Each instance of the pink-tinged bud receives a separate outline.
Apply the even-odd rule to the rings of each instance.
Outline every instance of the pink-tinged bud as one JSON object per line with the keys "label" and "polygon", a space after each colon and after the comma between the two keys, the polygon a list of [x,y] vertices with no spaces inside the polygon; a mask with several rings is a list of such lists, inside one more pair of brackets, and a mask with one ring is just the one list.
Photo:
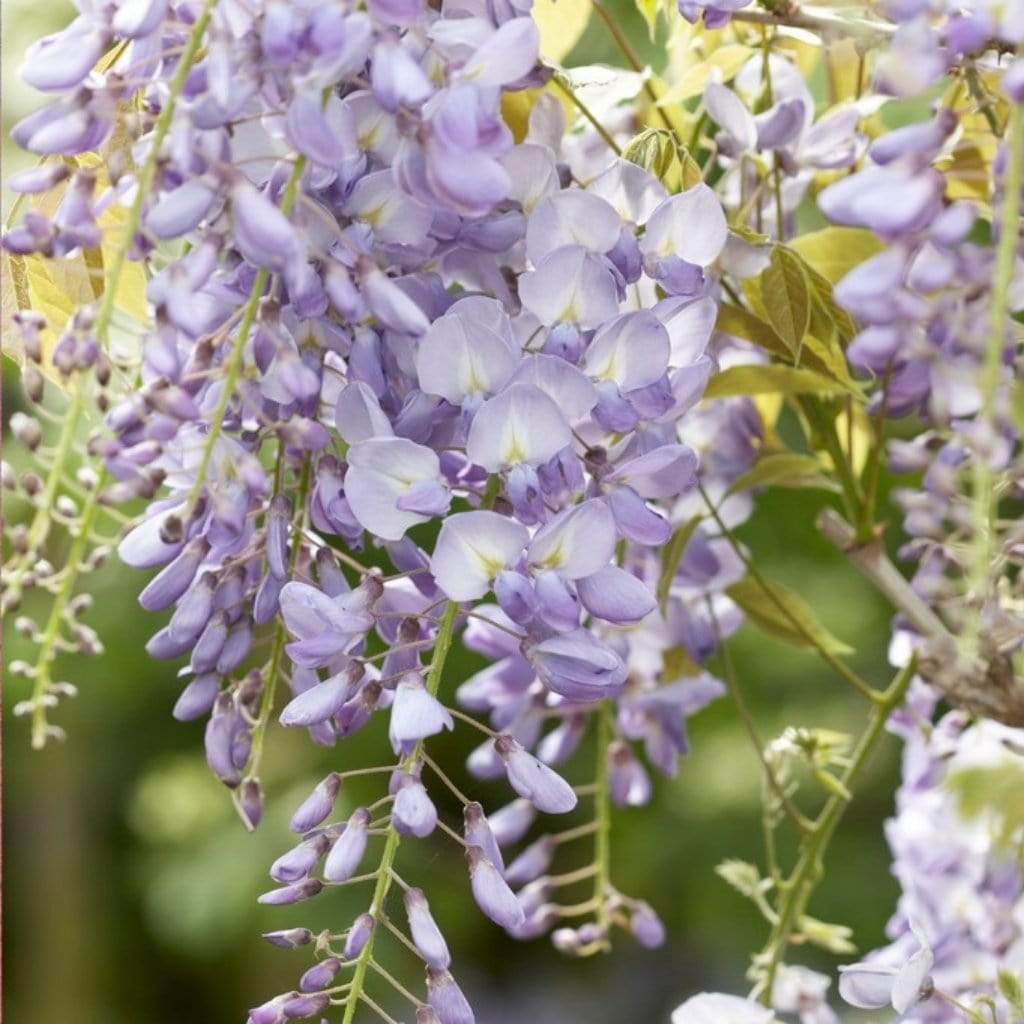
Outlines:
{"label": "pink-tinged bud", "polygon": [[423,838],[433,832],[437,822],[437,810],[422,783],[410,776],[406,776],[401,783],[392,806],[391,819],[396,830],[402,834]]}
{"label": "pink-tinged bud", "polygon": [[512,929],[521,925],[525,918],[523,910],[511,889],[496,866],[487,858],[483,850],[477,846],[468,846],[466,853],[469,867],[473,896],[479,907],[490,919],[503,928]]}
{"label": "pink-tinged bud", "polygon": [[242,784],[238,792],[237,805],[240,816],[247,831],[255,831],[262,819],[263,811],[263,793],[261,784],[258,778],[248,778],[243,780]]}
{"label": "pink-tinged bud", "polygon": [[325,861],[323,871],[325,880],[329,882],[343,882],[354,875],[365,853],[367,844],[367,832],[370,821],[370,812],[365,808],[357,808],[349,818],[344,830],[331,849]]}
{"label": "pink-tinged bud", "polygon": [[428,967],[427,975],[428,1003],[442,1024],[475,1024],[474,1014],[466,998],[450,973],[446,970],[440,971]]}
{"label": "pink-tinged bud", "polygon": [[302,834],[322,823],[331,813],[341,785],[341,776],[332,772],[321,781],[297,809],[292,818],[289,826],[292,831]]}
{"label": "pink-tinged bud", "polygon": [[514,790],[543,812],[554,814],[568,813],[576,806],[577,798],[571,786],[560,776],[538,760],[509,735],[501,735],[494,743],[495,749],[504,762],[508,779]]}
{"label": "pink-tinged bud", "polygon": [[277,882],[292,883],[306,877],[311,873],[319,859],[326,851],[330,843],[325,835],[320,834],[302,842],[278,858],[270,868],[270,876]]}
{"label": "pink-tinged bud", "polygon": [[546,872],[550,865],[557,847],[551,836],[541,836],[527,847],[509,864],[504,873],[506,882],[513,887],[518,887],[533,881]]}
{"label": "pink-tinged bud", "polygon": [[305,993],[315,993],[329,987],[341,967],[341,961],[335,957],[328,957],[307,970],[300,979],[299,986],[300,990]]}
{"label": "pink-tinged bud", "polygon": [[355,959],[362,953],[373,932],[375,925],[375,919],[368,913],[362,913],[354,922],[348,934],[344,949],[344,955],[347,960]]}
{"label": "pink-tinged bud", "polygon": [[467,846],[479,846],[487,857],[499,870],[503,870],[504,863],[499,845],[481,805],[476,801],[468,803],[464,809],[464,836]]}
{"label": "pink-tinged bud", "polygon": [[540,760],[551,767],[565,762],[574,753],[586,731],[587,720],[585,715],[568,715],[554,730],[546,734],[537,747],[537,754]]}
{"label": "pink-tinged bud", "polygon": [[195,677],[183,690],[174,706],[172,713],[175,719],[182,722],[195,720],[208,713],[212,708],[220,691],[221,677],[214,672]]}
{"label": "pink-tinged bud", "polygon": [[650,800],[652,789],[650,779],[643,765],[637,760],[628,744],[621,741],[616,741],[609,745],[607,754],[609,770],[610,792],[613,802],[618,806],[643,806]]}
{"label": "pink-tinged bud", "polygon": [[200,537],[192,541],[148,583],[139,596],[139,603],[145,610],[153,612],[167,608],[176,601],[189,589],[198,570],[208,553],[209,545],[205,538]]}
{"label": "pink-tinged bud", "polygon": [[630,921],[630,930],[638,942],[646,948],[652,949],[659,947],[664,943],[666,935],[664,925],[660,918],[646,902],[641,901],[634,906]]}
{"label": "pink-tinged bud", "polygon": [[309,944],[314,938],[313,932],[306,928],[294,928],[264,933],[262,937],[273,945],[284,949],[294,949]]}
{"label": "pink-tinged bud", "polygon": [[341,672],[314,686],[293,698],[281,712],[280,719],[282,725],[309,727],[328,720],[338,713],[348,698],[351,690],[351,682],[346,672]]}
{"label": "pink-tinged bud", "polygon": [[421,889],[414,888],[406,891],[403,897],[411,936],[414,944],[427,965],[436,970],[446,970],[450,965],[451,960],[447,944],[430,911],[428,902]]}
{"label": "pink-tinged bud", "polygon": [[324,1011],[330,1003],[330,998],[326,993],[313,995],[301,995],[295,992],[282,1004],[282,1012],[286,1020],[297,1020],[309,1018]]}
{"label": "pink-tinged bud", "polygon": [[536,817],[536,810],[528,800],[520,798],[511,802],[488,816],[489,825],[498,846],[505,847],[519,842],[526,834]]}
{"label": "pink-tinged bud", "polygon": [[317,879],[305,879],[296,883],[267,892],[258,897],[258,903],[266,905],[290,905],[314,897],[320,893],[324,885]]}

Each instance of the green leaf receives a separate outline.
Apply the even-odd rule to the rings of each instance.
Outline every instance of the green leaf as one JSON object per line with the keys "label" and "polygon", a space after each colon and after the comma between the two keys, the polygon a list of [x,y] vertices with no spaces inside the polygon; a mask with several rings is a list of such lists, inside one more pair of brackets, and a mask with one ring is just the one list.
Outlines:
{"label": "green leaf", "polygon": [[[748,341],[788,363],[793,363],[793,355],[771,325],[747,310],[724,302],[719,308],[715,329],[739,339]],[[823,342],[810,335],[805,338],[801,359],[804,368],[811,369],[824,374],[841,384],[844,391],[860,396],[861,390],[851,376],[842,349],[834,342]]]}
{"label": "green leaf", "polygon": [[852,653],[852,648],[837,638],[821,624],[808,604],[794,592],[780,584],[748,576],[727,588],[727,593],[758,627],[770,635],[795,646],[804,647],[820,647],[832,654],[839,655]]}
{"label": "green leaf", "polygon": [[830,340],[836,333],[844,346],[850,342],[856,333],[856,326],[847,312],[835,302],[832,283],[812,266],[797,252],[790,250],[796,259],[800,261],[809,284],[811,292],[811,333],[822,340]]}
{"label": "green leaf", "polygon": [[758,868],[753,864],[737,859],[727,859],[716,866],[715,871],[723,880],[743,896],[753,899],[760,895],[762,882]]}
{"label": "green leaf", "polygon": [[655,38],[657,26],[659,7],[658,0],[635,0],[636,7],[647,25],[650,39],[653,42]]}
{"label": "green leaf", "polygon": [[1019,1017],[1024,1017],[1024,984],[1020,974],[1001,968],[997,971],[997,985],[1000,992]]}
{"label": "green leaf", "polygon": [[664,615],[672,583],[687,545],[703,516],[696,515],[674,531],[661,553],[661,571],[656,590],[656,594],[661,611]]}
{"label": "green leaf", "polygon": [[537,0],[530,13],[538,27],[540,35],[540,55],[550,61],[559,65],[580,39],[592,14],[592,5],[590,0]]}
{"label": "green leaf", "polygon": [[808,280],[800,260],[792,253],[782,247],[776,246],[772,254],[770,266],[761,274],[761,296],[769,323],[786,346],[795,361],[799,359],[800,351],[810,323],[810,290]]}
{"label": "green leaf", "polygon": [[664,682],[671,682],[683,678],[693,678],[701,675],[702,669],[690,657],[682,646],[667,649],[663,654],[663,662],[662,677]]}
{"label": "green leaf", "polygon": [[883,249],[883,243],[871,232],[863,229],[833,226],[797,237],[788,242],[788,247],[794,251],[813,269],[833,285],[855,267]]}
{"label": "green leaf", "polygon": [[969,768],[958,771],[948,779],[947,784],[957,796],[960,813],[969,820],[984,814],[991,814],[995,819],[993,827],[997,843],[1001,846],[1009,846],[1024,826],[1024,767],[1008,760],[996,766]]}
{"label": "green leaf", "polygon": [[739,44],[725,44],[717,47],[706,60],[688,66],[677,78],[671,88],[662,95],[658,102],[658,106],[674,106],[702,93],[707,83],[713,76],[717,76],[720,81],[727,82],[733,78],[756,51],[750,47]]}
{"label": "green leaf", "polygon": [[799,921],[799,931],[806,941],[825,949],[837,955],[855,953],[857,948],[852,942],[852,929],[844,925],[829,923],[821,921],[808,915],[802,915]]}
{"label": "green leaf", "polygon": [[774,394],[790,395],[807,394],[849,394],[849,389],[836,380],[812,370],[775,364],[744,364],[730,367],[712,377],[705,392],[705,397],[712,398]]}
{"label": "green leaf", "polygon": [[733,481],[726,493],[727,495],[758,486],[777,486],[801,488],[818,488],[826,490],[839,491],[838,485],[822,474],[820,462],[813,456],[789,452],[765,454],[759,459],[753,468]]}

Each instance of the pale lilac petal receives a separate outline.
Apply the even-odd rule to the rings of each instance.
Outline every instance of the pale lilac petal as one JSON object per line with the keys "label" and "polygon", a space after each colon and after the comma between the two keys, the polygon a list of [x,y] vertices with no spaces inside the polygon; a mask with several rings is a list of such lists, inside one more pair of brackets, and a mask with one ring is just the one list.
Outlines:
{"label": "pale lilac petal", "polygon": [[716,195],[707,185],[701,183],[680,194],[674,195],[662,202],[649,219],[640,247],[645,257],[676,258],[697,266],[706,267],[715,261],[725,245],[728,237],[728,226],[720,203]]}
{"label": "pale lilac petal", "polygon": [[386,540],[397,541],[414,525],[428,521],[430,516],[404,509],[398,503],[408,494],[415,484],[426,481],[440,481],[440,464],[437,454],[431,449],[401,437],[376,437],[354,444],[348,452],[348,469],[344,479],[345,496],[354,518],[369,532]]}
{"label": "pale lilac petal", "polygon": [[595,498],[563,511],[537,531],[530,543],[528,557],[531,566],[540,569],[553,569],[566,578],[571,580],[590,575],[607,565],[613,556],[616,540],[614,519],[606,503]]}
{"label": "pale lilac petal", "polygon": [[467,440],[467,456],[474,463],[493,473],[518,464],[537,466],[546,462],[571,442],[571,431],[559,407],[547,394],[527,384],[513,383],[502,392],[484,403],[474,417]]}
{"label": "pale lilac petal", "polygon": [[441,529],[431,560],[431,571],[439,588],[452,600],[463,601],[478,599],[488,591],[495,576],[518,558],[529,538],[527,530],[520,523],[494,512],[481,510],[455,514],[446,519]]}
{"label": "pale lilac petal", "polygon": [[654,609],[657,603],[648,586],[632,574],[614,565],[609,565],[596,573],[579,580],[576,585],[580,600],[591,614],[616,624],[632,624],[640,621]]}
{"label": "pale lilac petal", "polygon": [[623,392],[642,387],[659,379],[667,369],[670,352],[670,342],[667,330],[653,313],[645,310],[621,315],[599,329],[585,352],[581,365],[584,372],[594,380],[615,382]]}
{"label": "pale lilac petal", "polygon": [[562,322],[574,323],[585,329],[595,328],[618,313],[619,304],[616,284],[608,262],[580,246],[566,246],[545,256],[535,270],[522,274],[519,280],[519,294],[524,306],[547,326]]}

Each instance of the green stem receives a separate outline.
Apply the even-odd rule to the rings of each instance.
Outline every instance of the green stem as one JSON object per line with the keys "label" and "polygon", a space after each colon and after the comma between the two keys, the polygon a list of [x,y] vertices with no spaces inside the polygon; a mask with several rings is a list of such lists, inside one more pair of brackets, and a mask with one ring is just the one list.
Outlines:
{"label": "green stem", "polygon": [[[206,475],[213,452],[222,431],[227,409],[234,395],[242,368],[245,349],[258,312],[260,301],[269,279],[269,271],[265,268],[260,268],[253,281],[236,337],[226,360],[222,390],[212,416],[209,431],[204,446],[195,479],[185,504],[185,518],[193,510],[206,482]],[[285,217],[289,215],[296,199],[298,186],[306,165],[306,158],[299,156],[294,164],[282,197],[281,210]]]}
{"label": "green stem", "polygon": [[599,0],[592,0],[592,6],[628,63],[634,71],[643,76],[643,88],[653,109],[665,128],[672,136],[678,147],[679,141],[675,129],[667,113],[659,104],[660,100],[646,71],[645,66],[634,49],[609,12]]}
{"label": "green stem", "polygon": [[150,148],[145,161],[139,171],[136,180],[136,194],[128,214],[122,242],[115,254],[106,279],[103,297],[97,316],[95,328],[98,341],[101,347],[105,344],[116,301],[121,276],[140,221],[143,205],[150,199],[157,166],[161,156],[162,144],[171,126],[175,108],[201,44],[217,0],[206,0],[191,30],[168,88],[168,96],[154,126]]}
{"label": "green stem", "polygon": [[[1008,161],[1003,186],[1003,201],[1001,225],[992,290],[989,339],[980,379],[981,401],[980,421],[991,423],[1005,345],[1006,326],[1009,320],[1008,298],[1019,234],[1020,193],[1024,176],[1024,105],[1016,105],[1010,115],[1007,144]],[[993,553],[993,475],[990,459],[985,451],[975,451],[973,462],[973,505],[974,547],[970,580],[970,592],[983,605],[987,589]],[[976,642],[979,623],[975,622],[972,628]]]}
{"label": "green stem", "polygon": [[[245,773],[247,777],[258,777],[265,735],[274,706],[277,684],[287,635],[283,620],[279,618],[275,630],[257,721],[253,729],[250,759]],[[289,568],[289,578],[294,576],[301,548],[301,528],[306,516],[306,503],[310,482],[310,461],[307,456],[303,461],[296,498],[296,507],[293,522],[293,537]],[[279,481],[274,493],[280,493],[280,479],[283,475],[283,464],[285,447],[282,441],[278,457],[278,466],[274,472]]]}
{"label": "green stem", "polygon": [[[449,601],[440,621],[431,662],[425,682],[426,689],[433,697],[437,695],[447,657],[451,647],[455,622],[458,614],[458,603]],[[389,824],[377,878],[369,909],[370,914],[378,924],[384,918],[384,908],[393,879],[392,869],[402,837],[393,824]],[[373,955],[376,932],[375,927],[356,962],[342,1024],[352,1024],[362,995],[367,971]],[[423,741],[419,740],[401,765],[401,770],[408,771],[422,758]]]}
{"label": "green stem", "polygon": [[[797,929],[809,899],[822,874],[822,862],[831,840],[849,802],[846,797],[836,794],[830,797],[815,820],[813,828],[803,841],[800,856],[782,889],[782,898],[777,910],[778,918],[761,957],[764,967],[763,987],[759,996],[766,1005],[770,1005],[775,977],[793,932]],[[892,712],[902,701],[916,670],[916,655],[897,675],[872,711],[867,727],[857,743],[841,781],[844,791],[851,793]]]}
{"label": "green stem", "polygon": [[596,872],[594,876],[594,898],[596,909],[596,922],[602,933],[601,945],[605,949],[610,948],[607,937],[610,921],[610,912],[608,898],[610,885],[611,827],[611,808],[608,749],[612,737],[611,706],[604,700],[597,714],[595,769],[595,856]]}
{"label": "green stem", "polygon": [[44,633],[40,641],[32,697],[33,702],[32,717],[31,744],[34,749],[41,749],[46,743],[47,723],[46,710],[42,700],[51,681],[50,666],[56,655],[55,645],[60,633],[60,626],[78,574],[78,567],[88,547],[90,533],[99,507],[98,501],[93,498],[84,509],[77,534],[68,554],[64,578],[54,598]]}
{"label": "green stem", "polygon": [[591,124],[608,147],[618,156],[622,157],[622,150],[613,138],[590,110],[576,94],[563,75],[556,73],[552,79],[555,83],[577,108],[587,121]]}
{"label": "green stem", "polygon": [[[215,0],[207,0],[191,31],[169,86],[168,96],[154,127],[151,147],[137,177],[137,193],[128,214],[122,238],[111,263],[94,327],[98,344],[105,349],[121,278],[141,217],[142,208],[151,191],[163,142],[170,127],[176,105],[209,22]],[[82,510],[79,531],[67,556],[65,575],[56,594],[39,648],[33,690],[32,747],[38,749],[46,743],[46,710],[41,701],[50,682],[50,669],[67,604],[73,592],[81,561],[85,556],[93,524],[100,508],[99,499],[109,479],[106,467],[101,465],[98,470],[98,477]],[[80,381],[72,395],[64,420],[54,459],[39,507],[30,527],[28,559],[45,542],[50,526],[50,513],[84,408],[83,388]]]}
{"label": "green stem", "polygon": [[881,695],[851,669],[828,650],[805,626],[778,597],[770,585],[747,555],[738,541],[721,518],[720,514],[701,484],[698,483],[698,488],[711,515],[718,527],[720,532],[743,563],[752,579],[757,583],[765,595],[801,636],[837,674],[869,700],[876,703],[883,699]]}
{"label": "green stem", "polygon": [[800,405],[810,424],[812,430],[826,450],[832,462],[841,487],[848,517],[853,522],[857,522],[863,504],[858,485],[846,455],[843,450],[833,419],[826,413],[820,400],[811,396],[804,396],[798,400]]}

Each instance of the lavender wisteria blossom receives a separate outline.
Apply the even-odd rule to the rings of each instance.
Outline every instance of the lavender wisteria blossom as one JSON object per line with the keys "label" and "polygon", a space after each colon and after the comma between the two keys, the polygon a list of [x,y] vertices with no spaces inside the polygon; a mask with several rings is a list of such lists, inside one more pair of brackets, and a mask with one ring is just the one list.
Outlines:
{"label": "lavender wisteria blossom", "polygon": [[[48,713],[75,689],[53,677],[58,654],[101,652],[78,581],[112,552],[138,575],[138,605],[160,617],[144,648],[179,673],[174,719],[201,723],[205,759],[250,831],[264,818],[263,756],[281,728],[307,734],[331,766],[287,817],[293,837],[270,866],[264,906],[327,903],[342,885],[361,894],[357,916],[315,933],[294,916],[266,940],[309,953],[291,990],[258,994],[248,1024],[372,1018],[466,1024],[475,1019],[415,860],[443,845],[484,919],[520,940],[542,937],[571,957],[607,953],[618,930],[648,949],[666,941],[657,893],[625,894],[614,884],[613,818],[637,814],[690,751],[689,719],[727,693],[756,751],[746,768],[763,780],[766,869],[731,859],[718,872],[765,916],[770,937],[750,965],[751,996],[700,993],[675,1010],[673,1021],[832,1024],[829,976],[789,961],[800,943],[852,958],[849,931],[807,912],[826,851],[874,745],[894,720],[906,743],[903,785],[889,836],[904,894],[887,950],[844,968],[838,990],[849,1002],[938,1022],[964,997],[994,992],[991,963],[965,977],[963,957],[1018,957],[1020,877],[962,821],[940,780],[980,747],[1015,750],[1024,721],[1020,414],[1024,113],[1024,12],[1018,3],[887,3],[867,21],[776,2],[683,3],[666,15],[679,59],[663,79],[644,67],[602,3],[593,6],[632,69],[559,67],[529,2],[117,0],[82,4],[70,25],[26,51],[21,77],[46,98],[11,134],[40,164],[7,181],[20,198],[2,240],[17,308],[9,326],[29,407],[9,423],[45,475],[4,464],[3,487],[28,502],[29,519],[10,530],[3,605],[11,612],[35,589],[52,597],[43,619],[20,614],[15,626],[39,654],[10,666],[29,686],[15,713],[30,716],[34,746],[61,734]],[[895,680],[864,681],[807,600],[765,576],[738,533],[769,486],[817,489],[830,503],[822,529],[895,606]],[[804,725],[764,742],[731,666],[729,640],[746,621],[812,654],[871,709],[859,739]],[[920,472],[921,488],[897,490],[909,583],[885,555],[881,475]],[[416,961],[422,982],[412,991],[379,963],[385,941]],[[922,95],[929,111],[891,127],[889,101]],[[437,753],[453,730],[475,737],[465,766]],[[786,824],[798,833],[796,863],[784,873],[774,835]],[[448,655],[458,643],[485,665],[458,679]],[[936,873],[949,878],[949,907],[917,890]],[[86,290],[39,289],[54,268]],[[63,565],[49,562],[59,526],[71,536]],[[934,812],[946,841],[916,832]],[[892,440],[887,425],[912,416],[915,424]],[[377,757],[354,765],[349,752],[370,745]],[[936,699],[955,707],[931,724]]]}

